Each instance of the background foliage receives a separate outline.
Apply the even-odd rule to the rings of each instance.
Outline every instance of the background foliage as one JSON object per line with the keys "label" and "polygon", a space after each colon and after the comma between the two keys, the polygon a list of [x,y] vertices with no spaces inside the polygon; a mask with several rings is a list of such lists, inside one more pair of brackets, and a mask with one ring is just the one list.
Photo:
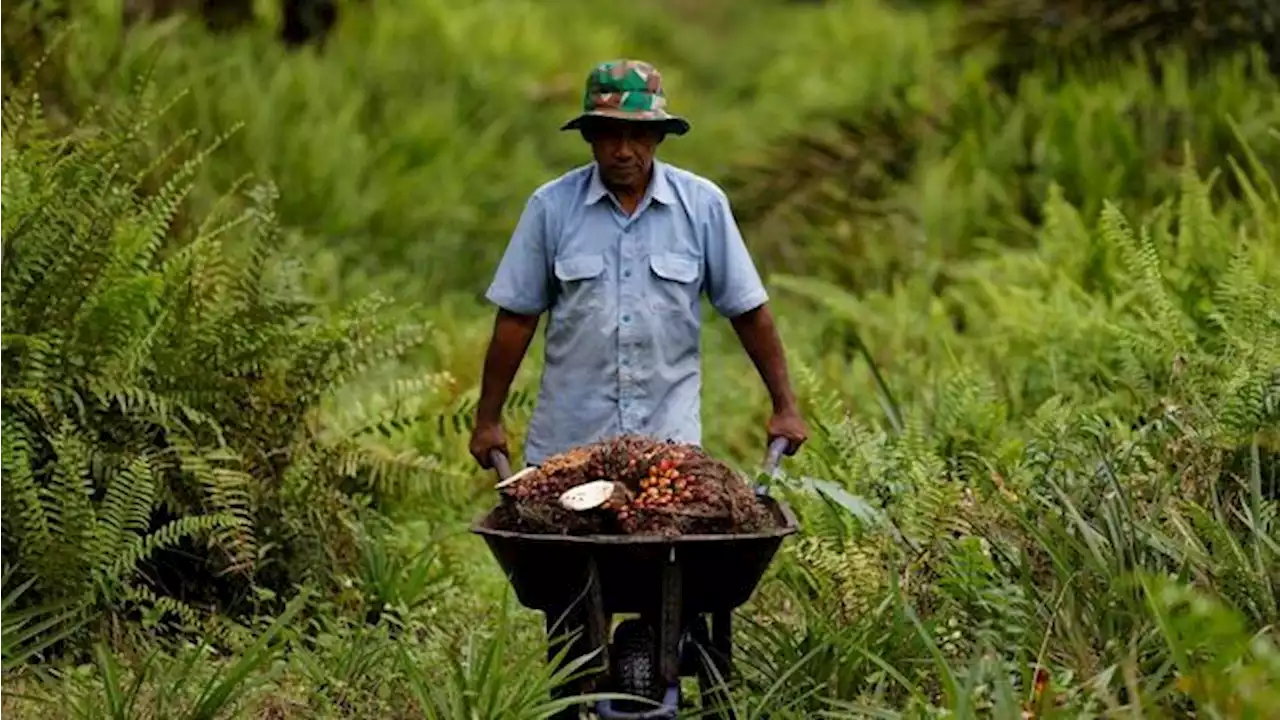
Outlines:
{"label": "background foliage", "polygon": [[[576,108],[583,72],[602,58],[634,54],[656,62],[695,133],[663,145],[663,155],[724,185],[769,285],[814,439],[776,481],[803,521],[741,617],[733,697],[744,717],[1262,716],[1277,704],[1280,462],[1280,89],[1265,3],[1195,23],[1204,2],[1163,3],[1161,13],[1121,13],[1096,2],[899,2],[643,2],[616,9],[576,0],[342,2],[324,41],[281,43],[286,4],[256,2],[238,23],[210,25],[189,12],[140,21],[123,2],[18,3],[4,12],[3,258],[4,710],[41,717],[545,717],[554,676],[544,665],[541,618],[516,606],[497,567],[466,526],[493,496],[464,451],[491,313],[478,299],[528,192],[587,157],[579,138],[554,131]],[[724,323],[705,328],[707,446],[749,470],[760,454],[767,397]],[[541,360],[535,343],[506,416],[518,448]],[[1036,52],[1007,41],[1033,30]]]}

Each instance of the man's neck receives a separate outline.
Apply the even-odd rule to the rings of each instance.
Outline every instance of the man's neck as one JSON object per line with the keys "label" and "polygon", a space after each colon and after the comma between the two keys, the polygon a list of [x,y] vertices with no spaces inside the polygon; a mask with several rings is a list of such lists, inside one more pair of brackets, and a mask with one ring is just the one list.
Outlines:
{"label": "man's neck", "polygon": [[647,185],[638,189],[630,188],[620,188],[611,190],[621,206],[628,216],[634,214],[644,196]]}
{"label": "man's neck", "polygon": [[634,213],[644,197],[652,181],[653,170],[651,169],[649,175],[634,186],[611,186],[606,183],[605,187],[612,193],[628,216]]}

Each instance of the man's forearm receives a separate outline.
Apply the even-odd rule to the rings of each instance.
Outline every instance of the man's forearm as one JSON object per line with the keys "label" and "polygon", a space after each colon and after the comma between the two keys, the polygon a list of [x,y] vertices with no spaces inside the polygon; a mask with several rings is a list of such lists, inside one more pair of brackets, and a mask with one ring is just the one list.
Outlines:
{"label": "man's forearm", "polygon": [[537,328],[539,316],[519,315],[500,309],[496,317],[492,337],[485,358],[476,420],[479,425],[500,422],[502,408],[505,403],[511,384]]}
{"label": "man's forearm", "polygon": [[790,383],[784,350],[768,306],[765,305],[733,318],[731,322],[744,348],[754,364],[769,392],[775,413],[795,408],[795,397]]}

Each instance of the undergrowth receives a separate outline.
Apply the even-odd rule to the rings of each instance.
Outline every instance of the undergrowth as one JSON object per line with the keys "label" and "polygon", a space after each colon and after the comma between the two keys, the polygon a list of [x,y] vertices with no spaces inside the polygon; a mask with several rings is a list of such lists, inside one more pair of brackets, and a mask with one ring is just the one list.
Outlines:
{"label": "undergrowth", "polygon": [[[1206,63],[1177,52],[1116,67],[1036,65],[1002,88],[998,44],[947,57],[964,14],[957,2],[927,9],[865,0],[812,4],[654,3],[625,16],[582,1],[491,2],[460,8],[440,2],[353,4],[324,48],[285,53],[263,26],[215,36],[184,20],[122,30],[110,1],[76,10],[81,25],[40,65],[7,23],[4,43],[33,85],[6,78],[3,147],[3,611],[4,711],[47,718],[248,717],[543,718],[564,675],[547,668],[541,617],[521,608],[470,521],[492,502],[492,478],[479,474],[465,451],[492,314],[476,300],[524,193],[586,154],[578,139],[553,130],[577,106],[581,71],[618,53],[654,59],[702,141],[663,144],[663,156],[725,183],[766,277],[813,439],[770,483],[802,519],[737,619],[731,699],[741,717],[1265,717],[1279,704],[1280,228],[1276,79],[1241,53]],[[708,321],[704,347],[707,447],[749,471],[761,452],[768,400],[730,328]],[[534,402],[540,345],[535,341],[504,416],[517,446]]]}
{"label": "undergrowth", "polygon": [[[175,228],[197,166],[212,146],[189,154],[178,145],[150,158],[139,139],[160,109],[147,94],[131,107],[103,109],[66,134],[50,134],[38,96],[31,93],[6,103],[4,136],[3,383],[4,557],[16,579],[31,577],[22,604],[76,602],[117,622],[140,618],[145,628],[164,616],[202,632],[222,634],[221,620],[281,608],[263,593],[290,594],[297,583],[320,581],[352,563],[356,549],[352,524],[372,493],[390,490],[431,467],[425,456],[393,456],[367,440],[395,430],[400,417],[372,415],[356,428],[337,433],[317,412],[335,390],[385,361],[401,357],[425,337],[423,325],[389,320],[378,297],[341,310],[319,307],[300,291],[297,262],[281,254],[270,185],[227,195],[225,208]],[[186,155],[173,171],[157,174],[170,156]]]}

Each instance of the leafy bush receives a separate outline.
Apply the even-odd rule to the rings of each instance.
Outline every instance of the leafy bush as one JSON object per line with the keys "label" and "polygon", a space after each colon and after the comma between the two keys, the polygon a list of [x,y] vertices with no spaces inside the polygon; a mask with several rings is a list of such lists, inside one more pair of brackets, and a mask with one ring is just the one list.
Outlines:
{"label": "leafy bush", "polygon": [[[269,186],[252,189],[241,211],[178,222],[193,174],[209,149],[199,151],[169,173],[159,172],[181,149],[175,146],[149,160],[139,138],[156,116],[146,96],[136,112],[104,111],[85,119],[66,135],[51,134],[37,96],[25,96],[6,103],[4,137],[3,398],[4,556],[35,580],[27,595],[33,603],[76,599],[120,612],[134,607],[174,613],[188,624],[213,611],[241,614],[254,605],[253,585],[282,593],[305,578],[327,583],[332,570],[350,561],[355,550],[348,525],[376,471],[390,464],[364,441],[395,425],[376,416],[351,433],[333,434],[316,413],[336,388],[379,361],[398,357],[423,338],[423,327],[380,320],[377,298],[332,315],[300,294],[297,262],[281,253]],[[394,458],[401,475],[420,469],[411,458]]]}
{"label": "leafy bush", "polygon": [[[965,329],[921,339],[940,369],[944,352],[960,367],[889,378],[883,399],[892,412],[884,426],[848,418],[830,392],[810,386],[819,437],[795,465],[802,478],[788,487],[807,531],[778,569],[779,591],[808,608],[793,620],[776,616],[747,634],[755,655],[764,658],[753,693],[763,693],[782,672],[792,671],[783,701],[818,711],[832,698],[842,707],[877,705],[998,710],[1000,687],[1069,713],[1092,712],[1117,702],[1166,711],[1260,712],[1277,699],[1280,606],[1274,592],[1280,581],[1280,526],[1280,302],[1280,191],[1256,162],[1237,171],[1252,211],[1242,221],[1233,207],[1212,208],[1207,183],[1184,169],[1181,197],[1135,227],[1109,203],[1092,238],[1067,230],[1081,227],[1073,209],[1057,197],[1045,207],[1050,223],[1034,252],[1004,254],[957,269],[961,280],[943,296],[965,306]],[[875,313],[835,287],[798,278],[774,278],[859,326]],[[1198,613],[1222,630],[1221,655],[1188,627]],[[1063,369],[1055,384],[1030,383],[1046,364]],[[1101,279],[1089,254],[1112,254]],[[1084,289],[1092,281],[1115,293],[1111,302]],[[967,700],[967,675],[988,693]],[[1125,685],[1125,676],[1142,678],[1142,690]]]}
{"label": "leafy bush", "polygon": [[[1074,70],[1059,77],[1045,72],[1028,76],[1014,94],[992,90],[978,61],[972,74],[941,67],[936,77],[904,82],[891,97],[872,104],[831,110],[808,118],[805,128],[775,140],[771,155],[742,164],[725,182],[766,266],[792,275],[814,275],[857,291],[887,288],[918,273],[946,283],[950,261],[973,257],[992,245],[1027,247],[1044,221],[1042,202],[1052,187],[1088,217],[1097,217],[1105,201],[1116,202],[1125,212],[1144,213],[1177,190],[1178,167],[1189,161],[1201,167],[1222,167],[1245,145],[1254,147],[1263,166],[1280,166],[1280,148],[1265,137],[1280,120],[1280,78],[1252,72],[1240,57],[1221,60],[1201,75],[1190,75],[1186,56],[1170,53],[1151,63],[1163,76],[1153,80],[1144,65]],[[1242,197],[1243,188],[1229,175],[1211,189],[1217,198]]]}

